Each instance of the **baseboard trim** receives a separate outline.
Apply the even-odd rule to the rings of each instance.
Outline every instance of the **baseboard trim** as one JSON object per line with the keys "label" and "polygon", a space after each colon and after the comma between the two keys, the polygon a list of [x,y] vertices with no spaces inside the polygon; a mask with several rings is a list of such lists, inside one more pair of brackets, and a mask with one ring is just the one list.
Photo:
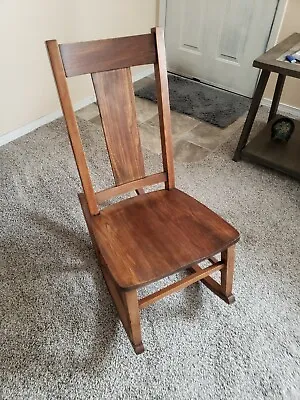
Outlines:
{"label": "baseboard trim", "polygon": [[[286,113],[290,114],[291,116],[297,119],[299,119],[300,117],[300,109],[296,107],[292,106],[282,103],[280,103],[278,108],[278,112],[281,113],[285,114]],[[267,98],[263,98],[261,104],[262,105],[267,107],[270,108],[272,103],[272,100]]]}
{"label": "baseboard trim", "polygon": [[[21,127],[15,130],[9,132],[0,136],[0,146],[4,145],[31,132],[40,127],[53,121],[62,116],[62,110],[58,110],[50,114],[44,116]],[[86,97],[86,98],[74,104],[74,110],[77,111],[82,108],[87,106],[95,101],[95,96]]]}
{"label": "baseboard trim", "polygon": [[[40,127],[49,123],[53,121],[62,116],[62,110],[58,110],[50,114],[44,116],[21,127],[15,130],[6,133],[0,136],[0,147],[29,133]],[[77,111],[89,105],[96,101],[95,96],[89,96],[78,102],[74,104],[74,110]],[[153,73],[153,67],[149,66],[143,70],[133,73],[133,80],[134,82],[148,76]]]}

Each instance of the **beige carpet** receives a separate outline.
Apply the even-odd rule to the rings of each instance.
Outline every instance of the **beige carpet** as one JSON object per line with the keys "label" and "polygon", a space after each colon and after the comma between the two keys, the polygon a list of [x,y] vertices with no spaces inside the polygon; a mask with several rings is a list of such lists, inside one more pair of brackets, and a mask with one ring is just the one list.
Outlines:
{"label": "beige carpet", "polygon": [[[300,268],[299,264],[300,194],[299,182],[277,173],[245,162],[236,163],[231,160],[237,135],[199,163],[176,164],[177,186],[206,204],[238,228],[242,238],[237,248],[235,287],[236,303],[229,307],[203,287],[196,285],[157,303],[142,312],[142,320],[145,354],[135,355],[122,328],[98,268],[76,195],[81,188],[63,122],[56,121],[0,149],[1,195],[0,336],[0,399],[7,399],[210,399],[219,400],[300,399]],[[102,139],[98,133],[96,124],[80,119],[80,125],[97,189],[113,183]],[[147,170],[155,173],[160,167],[160,156],[145,151]]]}

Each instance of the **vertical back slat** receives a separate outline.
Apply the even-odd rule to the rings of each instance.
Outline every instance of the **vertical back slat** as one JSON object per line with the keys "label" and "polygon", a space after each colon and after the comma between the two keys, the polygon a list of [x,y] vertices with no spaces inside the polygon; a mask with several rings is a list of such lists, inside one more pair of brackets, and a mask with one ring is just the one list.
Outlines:
{"label": "vertical back slat", "polygon": [[167,72],[164,38],[164,33],[162,28],[152,28],[151,31],[155,36],[155,40],[157,51],[157,56],[158,62],[154,65],[156,85],[157,98],[160,127],[161,140],[164,171],[167,173],[168,180],[166,183],[166,188],[171,189],[175,187],[175,179],[173,157],[173,149],[171,131],[171,121],[169,99]]}
{"label": "vertical back slat", "polygon": [[[163,165],[166,176],[166,189],[171,189],[175,187],[169,99],[163,29],[159,28],[153,28],[150,35],[144,35],[136,37],[124,38],[68,45],[61,45],[61,49],[68,53],[64,54],[69,69],[74,67],[73,60],[77,67],[84,68],[81,62],[85,57],[85,51],[92,52],[94,65],[90,66],[89,61],[85,62],[84,69],[69,71],[70,75],[90,72],[92,77],[102,122],[105,137],[116,185],[120,185],[141,179],[145,177],[145,170],[136,115],[134,94],[131,73],[129,65],[133,56],[133,63],[142,63],[154,62],[160,125]],[[71,100],[66,80],[67,71],[57,42],[54,40],[46,42],[51,64],[73,151],[90,212],[93,216],[99,213],[99,209],[89,173]],[[141,47],[141,54],[135,54],[136,45]],[[118,54],[113,53],[117,44],[120,48]],[[70,49],[73,53],[70,61],[67,56]],[[143,190],[139,189],[138,193],[143,193]],[[116,56],[116,65],[113,57]]]}
{"label": "vertical back slat", "polygon": [[95,90],[103,127],[105,137],[114,176],[117,185],[129,182],[138,179],[145,177],[144,165],[137,122],[133,87],[130,68],[122,68],[124,69],[113,70],[91,74]]}
{"label": "vertical back slat", "polygon": [[67,126],[69,136],[71,144],[77,167],[90,212],[93,216],[99,214],[99,209],[97,203],[85,156],[74,111],[72,105],[64,70],[59,48],[56,40],[51,40],[46,42],[46,44],[55,81],[59,96],[61,105]]}

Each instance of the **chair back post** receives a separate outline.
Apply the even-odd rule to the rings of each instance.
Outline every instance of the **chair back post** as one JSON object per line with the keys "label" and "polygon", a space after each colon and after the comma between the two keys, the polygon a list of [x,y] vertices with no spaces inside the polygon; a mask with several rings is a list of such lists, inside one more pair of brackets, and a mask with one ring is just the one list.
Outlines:
{"label": "chair back post", "polygon": [[163,164],[164,170],[167,174],[166,189],[171,189],[175,187],[175,180],[173,156],[173,148],[171,130],[171,122],[168,85],[167,70],[164,37],[164,32],[162,28],[156,27],[151,29],[151,33],[155,35],[155,40],[157,52],[157,61],[154,65],[158,109],[160,126],[160,130]]}
{"label": "chair back post", "polygon": [[135,65],[154,64],[161,141],[163,168],[163,173],[149,177],[149,182],[164,182],[167,190],[175,187],[170,111],[164,35],[163,28],[152,28],[149,34],[102,40],[58,45],[56,40],[45,41],[61,105],[66,122],[70,141],[83,188],[91,215],[98,215],[100,211],[98,205],[100,200],[105,199],[117,191],[113,189],[106,189],[107,194],[103,191],[95,193],[93,187],[82,144],[78,127],[69,92],[67,81],[68,77],[86,74],[91,74],[101,118],[104,134],[118,193],[123,193],[128,186],[141,191],[141,184],[146,182],[144,163],[136,114],[133,88],[130,67]]}
{"label": "chair back post", "polygon": [[68,133],[78,171],[91,215],[97,215],[100,211],[96,199],[92,183],[83,148],[77,123],[71,100],[62,60],[59,48],[56,40],[45,41],[53,73],[60,101],[61,106],[67,126]]}

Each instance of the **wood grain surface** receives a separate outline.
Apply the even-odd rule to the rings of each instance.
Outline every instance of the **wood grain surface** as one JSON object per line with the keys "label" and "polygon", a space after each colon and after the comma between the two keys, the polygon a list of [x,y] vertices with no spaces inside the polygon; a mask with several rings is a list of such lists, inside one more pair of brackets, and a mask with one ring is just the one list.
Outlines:
{"label": "wood grain surface", "polygon": [[84,42],[64,44],[59,45],[65,69],[66,76],[68,77],[85,74],[118,69],[139,65],[156,63],[157,59],[156,50],[153,34],[140,35]]}
{"label": "wood grain surface", "polygon": [[126,200],[103,209],[101,216],[92,217],[93,231],[101,253],[112,275],[121,288],[136,288],[176,272],[226,249],[239,240],[239,234],[233,227],[212,211],[195,199],[176,189],[152,192]]}

